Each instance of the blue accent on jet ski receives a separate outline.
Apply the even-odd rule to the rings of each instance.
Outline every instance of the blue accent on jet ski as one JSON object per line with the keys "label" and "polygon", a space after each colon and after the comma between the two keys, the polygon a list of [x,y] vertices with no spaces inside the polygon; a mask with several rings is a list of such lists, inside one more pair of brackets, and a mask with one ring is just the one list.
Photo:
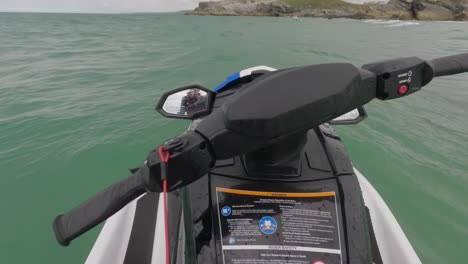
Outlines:
{"label": "blue accent on jet ski", "polygon": [[240,73],[238,72],[239,73],[235,73],[227,77],[225,81],[219,85],[214,89],[214,93],[215,91],[216,93],[222,91],[224,87],[225,87],[230,83],[240,78]]}

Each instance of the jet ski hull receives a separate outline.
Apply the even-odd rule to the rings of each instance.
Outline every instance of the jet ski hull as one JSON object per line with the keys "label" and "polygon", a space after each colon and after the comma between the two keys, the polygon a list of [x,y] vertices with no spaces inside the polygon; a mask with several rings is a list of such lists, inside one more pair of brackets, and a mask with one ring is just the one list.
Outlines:
{"label": "jet ski hull", "polygon": [[[180,190],[169,194],[170,211],[169,215],[171,242],[171,263],[227,263],[231,263],[224,254],[229,255],[233,247],[223,244],[228,238],[223,233],[221,225],[220,204],[218,188],[247,190],[260,192],[291,193],[314,193],[331,192],[335,193],[336,217],[336,227],[337,233],[334,238],[340,245],[330,251],[333,246],[313,247],[325,252],[334,252],[328,263],[421,263],[416,253],[390,210],[378,193],[362,174],[352,167],[341,142],[330,126],[323,126],[318,130],[309,132],[306,145],[301,155],[300,175],[283,178],[274,176],[267,180],[259,173],[254,177],[245,170],[249,168],[240,157],[218,162],[217,167],[208,175]],[[162,207],[160,194],[145,194],[125,207],[106,222],[86,261],[87,264],[108,263],[165,263],[165,246]],[[261,247],[257,246],[255,250],[249,251],[254,255],[259,254]],[[317,256],[315,251],[310,257]],[[305,247],[305,251],[312,247]]]}

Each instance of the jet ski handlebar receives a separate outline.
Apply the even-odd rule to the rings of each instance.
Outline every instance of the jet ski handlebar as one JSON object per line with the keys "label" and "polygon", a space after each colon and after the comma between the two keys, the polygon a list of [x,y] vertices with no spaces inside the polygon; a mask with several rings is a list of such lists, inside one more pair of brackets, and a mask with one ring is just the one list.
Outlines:
{"label": "jet ski handlebar", "polygon": [[[268,145],[285,137],[306,131],[363,105],[375,98],[386,100],[404,97],[419,90],[435,77],[468,72],[468,53],[426,61],[416,57],[403,58],[367,64],[361,68],[348,64],[328,64],[297,67],[266,73],[232,95],[232,99],[203,119],[194,131],[189,131],[163,144],[170,152],[170,159],[167,169],[167,177],[169,192],[184,186],[207,174],[214,165],[215,160],[233,157]],[[74,239],[108,218],[145,192],[162,192],[161,163],[157,148],[150,152],[144,165],[128,178],[109,187],[74,209],[65,214],[57,216],[52,225],[59,244],[66,246]]]}
{"label": "jet ski handlebar", "polygon": [[[146,161],[137,171],[127,178],[110,186],[104,190],[98,193],[77,207],[64,214],[58,215],[53,222],[53,228],[57,241],[63,246],[68,246],[71,241],[93,228],[110,217],[131,202],[146,192],[162,192],[161,175],[161,161],[159,156],[158,149],[153,149],[149,154]],[[186,185],[198,179],[207,173],[214,163],[213,157],[210,151],[209,146],[204,138],[196,132],[189,131],[163,144],[170,153],[170,166],[167,167],[168,190],[171,191]]]}
{"label": "jet ski handlebar", "polygon": [[429,65],[430,64],[434,72],[434,77],[444,76],[457,74],[461,73],[468,72],[468,53],[464,53],[466,54],[461,54],[443,57],[439,58],[429,61]]}
{"label": "jet ski handlebar", "polygon": [[146,191],[142,186],[140,174],[137,172],[129,177],[108,187],[104,190],[98,193],[77,207],[64,214],[58,215],[53,222],[53,228],[57,241],[63,246],[68,246],[72,240],[86,232],[107,219]]}

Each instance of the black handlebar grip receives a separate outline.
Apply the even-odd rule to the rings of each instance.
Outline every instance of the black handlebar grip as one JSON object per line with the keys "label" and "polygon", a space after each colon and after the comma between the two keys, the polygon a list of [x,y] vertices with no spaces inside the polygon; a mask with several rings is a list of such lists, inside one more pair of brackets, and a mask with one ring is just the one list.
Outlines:
{"label": "black handlebar grip", "polygon": [[433,69],[434,77],[444,76],[468,72],[468,53],[463,53],[465,54],[461,54],[444,57],[438,58],[431,61],[429,63]]}
{"label": "black handlebar grip", "polygon": [[78,237],[102,222],[117,212],[126,205],[145,192],[142,176],[141,176],[138,170],[136,173],[121,181],[110,186],[89,199],[85,202],[67,213],[59,215],[54,219],[53,226],[54,231],[57,241],[63,246],[68,246],[72,240]]}

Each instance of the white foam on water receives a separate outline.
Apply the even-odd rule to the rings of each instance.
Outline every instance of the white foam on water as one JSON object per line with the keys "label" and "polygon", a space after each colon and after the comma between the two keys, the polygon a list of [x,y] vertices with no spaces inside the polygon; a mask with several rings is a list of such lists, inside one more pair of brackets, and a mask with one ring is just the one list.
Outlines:
{"label": "white foam on water", "polygon": [[391,24],[401,22],[400,20],[389,20],[373,19],[365,19],[367,20],[363,20],[363,22],[373,24]]}
{"label": "white foam on water", "polygon": [[363,22],[373,24],[384,25],[384,27],[394,27],[411,26],[415,26],[420,24],[419,22],[413,21],[392,20],[377,20],[369,19],[367,20],[363,20]]}
{"label": "white foam on water", "polygon": [[435,22],[439,23],[443,23],[458,24],[468,24],[468,22],[466,21],[436,21]]}
{"label": "white foam on water", "polygon": [[394,27],[411,26],[415,26],[420,24],[419,22],[403,21],[405,22],[401,21],[400,22],[400,23],[391,24],[384,27]]}

